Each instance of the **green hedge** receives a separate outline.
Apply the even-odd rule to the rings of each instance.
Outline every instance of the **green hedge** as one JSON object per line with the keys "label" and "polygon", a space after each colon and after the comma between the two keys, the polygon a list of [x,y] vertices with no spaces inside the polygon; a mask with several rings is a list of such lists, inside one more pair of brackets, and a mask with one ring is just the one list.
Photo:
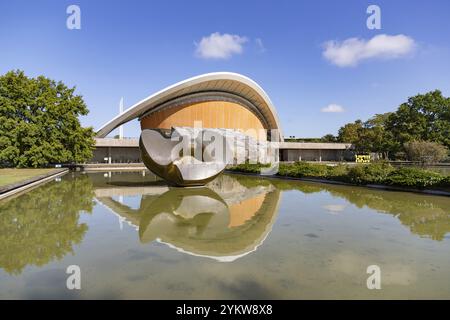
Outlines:
{"label": "green hedge", "polygon": [[300,177],[315,177],[326,178],[328,170],[326,165],[316,164],[318,165],[311,165],[307,163],[301,162],[296,162],[293,164],[281,164],[277,175],[285,176]]}
{"label": "green hedge", "polygon": [[375,163],[373,164],[369,164],[357,165],[350,167],[347,174],[347,178],[348,182],[356,184],[383,184],[391,173],[395,171],[395,168],[388,164],[379,164]]}
{"label": "green hedge", "polygon": [[431,171],[414,168],[403,167],[396,170],[389,175],[385,180],[385,184],[392,185],[411,187],[422,188],[434,186],[439,186],[444,178],[441,174]]}
{"label": "green hedge", "polygon": [[[437,188],[450,189],[450,176],[444,176],[438,173],[424,169],[407,167],[395,168],[389,164],[383,163],[362,164],[354,165],[342,165],[330,166],[323,164],[314,164],[303,162],[297,162],[290,164],[280,164],[278,175],[299,178],[314,178],[341,181],[358,185],[374,184],[387,185],[415,188]],[[243,164],[230,168],[231,171],[245,172],[250,173],[260,173],[260,168],[269,165],[255,164]]]}
{"label": "green hedge", "polygon": [[233,171],[247,173],[255,173],[259,174],[262,167],[263,168],[270,167],[270,164],[264,164],[258,163],[254,164],[244,163],[242,164],[241,164],[228,168],[228,170]]}

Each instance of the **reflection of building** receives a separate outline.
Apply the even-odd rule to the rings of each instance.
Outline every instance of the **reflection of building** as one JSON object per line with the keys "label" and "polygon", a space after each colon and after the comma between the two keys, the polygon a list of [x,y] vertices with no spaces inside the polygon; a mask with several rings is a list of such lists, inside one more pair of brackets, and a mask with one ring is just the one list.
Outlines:
{"label": "reflection of building", "polygon": [[[114,162],[135,162],[140,160],[138,140],[126,139],[104,139],[111,131],[123,124],[137,118],[140,122],[141,129],[154,129],[169,130],[173,127],[194,127],[196,122],[200,122],[203,128],[222,128],[237,130],[259,140],[278,140],[283,141],[281,125],[273,105],[268,96],[260,86],[247,77],[235,73],[219,72],[197,76],[175,84],[158,92],[139,102],[104,125],[97,132],[96,148],[92,162],[97,163]],[[348,149],[351,145],[329,143],[321,144],[307,143],[309,144],[284,142],[281,146],[280,156],[282,160],[313,160],[322,161],[343,159],[343,150]],[[262,129],[270,131],[262,135],[257,131]],[[270,130],[274,129],[278,131],[272,137]]]}
{"label": "reflection of building", "polygon": [[[265,186],[245,187],[234,178],[227,176],[221,176],[206,187],[189,189],[171,188],[159,185],[136,187],[122,187],[100,188],[95,190],[97,200],[116,214],[123,220],[137,228],[141,242],[146,243],[156,240],[178,250],[192,255],[208,257],[221,261],[232,261],[253,251],[262,243],[270,231],[277,215],[280,192],[270,184]],[[141,195],[139,209],[133,209],[117,200],[117,195],[130,196]]]}

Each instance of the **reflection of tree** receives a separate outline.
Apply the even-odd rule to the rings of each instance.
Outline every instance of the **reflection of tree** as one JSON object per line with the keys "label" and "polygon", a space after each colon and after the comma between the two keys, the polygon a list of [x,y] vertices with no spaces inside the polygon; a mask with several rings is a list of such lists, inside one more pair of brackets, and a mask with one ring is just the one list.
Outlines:
{"label": "reflection of tree", "polygon": [[284,191],[296,190],[301,191],[301,192],[306,194],[319,192],[324,191],[324,186],[320,184],[309,184],[299,183],[299,181],[293,181],[278,179],[273,179],[273,183],[277,188],[278,189]]}
{"label": "reflection of tree", "polygon": [[331,191],[332,194],[344,197],[357,206],[360,207],[366,206],[381,212],[392,214],[401,221],[403,225],[408,226],[413,233],[436,240],[442,240],[447,233],[450,232],[450,201],[445,198],[426,196],[422,196],[411,194],[399,194],[395,192],[384,192],[368,190],[357,190],[342,192],[342,189],[337,191]]}
{"label": "reflection of tree", "polygon": [[[241,185],[249,189],[252,188],[264,186],[267,187],[271,185],[271,182],[267,179],[260,178],[252,176],[246,176],[244,175],[238,176],[237,175],[232,177]],[[229,176],[224,176],[227,177]]]}
{"label": "reflection of tree", "polygon": [[420,236],[428,237],[434,240],[442,240],[446,234],[450,232],[450,199],[443,197],[385,191],[375,190],[358,187],[313,184],[288,181],[274,181],[275,186],[284,190],[290,190],[295,189],[305,193],[328,191],[334,196],[344,198],[361,209],[365,206],[378,211],[394,215],[397,218],[414,233]]}
{"label": "reflection of tree", "polygon": [[69,252],[73,252],[72,245],[80,243],[88,228],[87,225],[78,223],[80,211],[91,212],[93,207],[93,190],[91,180],[86,176],[81,176],[76,179],[63,179],[58,183],[49,183],[10,200],[0,203],[0,267],[10,274],[20,274],[27,265],[33,265],[42,266],[54,259],[60,259]]}

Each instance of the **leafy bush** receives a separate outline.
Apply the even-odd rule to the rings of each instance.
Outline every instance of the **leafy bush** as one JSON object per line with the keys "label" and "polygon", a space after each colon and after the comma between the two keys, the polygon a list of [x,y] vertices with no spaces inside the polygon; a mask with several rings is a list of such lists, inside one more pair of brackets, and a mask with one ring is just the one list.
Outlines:
{"label": "leafy bush", "polygon": [[348,173],[349,169],[348,166],[339,164],[340,165],[334,166],[327,166],[327,179],[343,181],[347,181]]}
{"label": "leafy bush", "polygon": [[351,167],[348,171],[347,178],[348,182],[359,184],[372,184],[374,183],[378,184],[382,184],[386,179],[395,169],[391,165],[383,163],[378,163],[374,164],[362,165],[358,165]]}
{"label": "leafy bush", "polygon": [[326,165],[318,164],[311,164],[303,162],[296,162],[293,164],[284,164],[280,166],[279,170],[278,175],[286,176],[299,177],[307,177],[326,178],[328,170]]}
{"label": "leafy bush", "polygon": [[303,162],[296,162],[294,165],[296,170],[300,176],[309,177],[326,177],[328,172],[327,167],[326,165],[318,164],[311,164]]}
{"label": "leafy bush", "polygon": [[441,144],[435,142],[427,141],[410,141],[412,142],[405,143],[404,146],[406,152],[409,160],[418,161],[424,164],[427,163],[433,163],[440,162],[444,160],[448,157],[448,151],[447,147]]}
{"label": "leafy bush", "polygon": [[297,177],[297,173],[295,169],[294,165],[288,164],[280,164],[278,172],[278,175],[283,176]]}
{"label": "leafy bush", "polygon": [[269,164],[263,164],[259,163],[253,164],[248,163],[244,163],[242,164],[241,164],[228,168],[228,170],[232,171],[248,173],[255,173],[259,174],[261,169],[261,168],[268,167],[271,165]]}
{"label": "leafy bush", "polygon": [[432,171],[406,167],[402,167],[394,171],[386,178],[385,183],[391,185],[404,186],[408,187],[423,188],[433,186],[440,185],[444,177],[438,173]]}
{"label": "leafy bush", "polygon": [[[296,162],[291,164],[282,163],[279,167],[278,175],[299,178],[303,177],[325,179],[346,182],[359,185],[372,184],[379,184],[418,188],[433,187],[446,188],[450,188],[450,176],[445,177],[436,172],[417,168],[406,167],[396,168],[387,163],[383,162],[350,166],[346,165],[328,166],[323,164],[315,164],[303,162]],[[259,164],[242,164],[229,169],[234,171],[260,174],[260,168],[269,165]]]}

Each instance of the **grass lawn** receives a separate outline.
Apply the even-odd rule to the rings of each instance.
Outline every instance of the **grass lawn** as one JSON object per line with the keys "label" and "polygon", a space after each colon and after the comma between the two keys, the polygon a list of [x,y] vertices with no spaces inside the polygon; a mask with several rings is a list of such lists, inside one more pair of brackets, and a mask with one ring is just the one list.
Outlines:
{"label": "grass lawn", "polygon": [[19,182],[28,179],[41,175],[48,173],[56,170],[53,168],[48,169],[0,169],[0,187]]}

